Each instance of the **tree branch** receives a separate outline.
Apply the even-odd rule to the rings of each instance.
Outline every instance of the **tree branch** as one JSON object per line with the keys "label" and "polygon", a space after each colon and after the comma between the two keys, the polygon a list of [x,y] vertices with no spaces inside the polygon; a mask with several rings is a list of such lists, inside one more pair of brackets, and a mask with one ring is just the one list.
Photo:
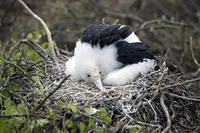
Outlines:
{"label": "tree branch", "polygon": [[50,48],[53,60],[56,66],[59,68],[59,66],[57,58],[54,50],[53,43],[50,30],[49,29],[45,22],[37,15],[21,0],[16,0],[20,3],[21,3],[22,6],[36,19],[41,23],[45,30],[47,34],[47,38],[49,43]]}
{"label": "tree branch", "polygon": [[162,93],[160,99],[160,103],[162,107],[166,117],[167,121],[167,126],[162,132],[162,133],[166,133],[170,130],[171,126],[171,121],[169,113],[167,108],[164,102],[164,93]]}
{"label": "tree branch", "polygon": [[193,79],[184,81],[184,82],[174,84],[166,86],[162,88],[161,89],[161,90],[171,88],[180,86],[191,83],[195,82],[200,81],[200,77]]}
{"label": "tree branch", "polygon": [[58,86],[51,92],[48,94],[49,95],[45,97],[40,104],[36,107],[36,111],[40,109],[46,100],[52,95],[61,87],[62,83],[70,77],[70,75],[68,75],[68,76],[63,78],[60,82]]}

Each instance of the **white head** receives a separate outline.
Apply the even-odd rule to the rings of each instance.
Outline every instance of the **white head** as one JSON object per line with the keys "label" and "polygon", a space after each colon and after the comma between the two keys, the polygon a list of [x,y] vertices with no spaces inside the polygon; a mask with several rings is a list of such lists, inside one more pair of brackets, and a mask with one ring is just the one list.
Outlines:
{"label": "white head", "polygon": [[80,66],[80,74],[82,79],[88,82],[91,82],[95,84],[101,91],[105,89],[104,88],[102,84],[101,77],[101,72],[98,65],[93,61],[91,60],[85,60],[87,61],[83,61],[82,64],[81,62],[82,66]]}

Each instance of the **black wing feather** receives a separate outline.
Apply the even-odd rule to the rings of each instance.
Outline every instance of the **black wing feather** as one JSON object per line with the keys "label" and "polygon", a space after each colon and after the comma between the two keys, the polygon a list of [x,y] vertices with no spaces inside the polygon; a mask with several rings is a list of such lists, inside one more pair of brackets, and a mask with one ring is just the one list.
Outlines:
{"label": "black wing feather", "polygon": [[130,64],[138,63],[139,62],[143,62],[145,58],[146,59],[155,59],[154,55],[152,51],[150,51],[148,46],[142,43],[128,43],[125,41],[119,41],[114,45],[116,45],[118,54],[117,60],[125,65]]}
{"label": "black wing feather", "polygon": [[133,31],[132,30],[129,26],[125,26],[123,27],[118,30],[118,34],[120,35],[122,39],[124,39],[130,35]]}
{"label": "black wing feather", "polygon": [[120,39],[124,39],[129,36],[132,32],[131,28],[127,26],[120,28],[122,26],[119,24],[111,25],[97,24],[91,24],[93,25],[89,25],[86,30],[82,33],[81,40],[82,42],[86,42],[92,44],[90,45],[94,46],[98,44],[99,44],[101,48],[105,46],[105,45],[109,45],[114,43],[120,40]]}

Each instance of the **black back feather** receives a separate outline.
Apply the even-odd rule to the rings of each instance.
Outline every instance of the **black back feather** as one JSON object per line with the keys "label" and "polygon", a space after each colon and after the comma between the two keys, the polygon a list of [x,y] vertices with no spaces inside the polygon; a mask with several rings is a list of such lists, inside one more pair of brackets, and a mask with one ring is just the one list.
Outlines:
{"label": "black back feather", "polygon": [[145,58],[146,59],[155,59],[153,52],[150,51],[148,46],[144,44],[139,42],[135,43],[129,43],[125,41],[119,41],[114,45],[116,45],[118,54],[117,60],[125,65],[130,64],[138,63],[139,62],[143,62]]}
{"label": "black back feather", "polygon": [[81,42],[86,42],[91,44],[93,46],[97,46],[95,45],[99,44],[101,48],[105,46],[105,45],[109,45],[114,43],[120,40],[120,39],[124,39],[129,36],[132,32],[131,28],[127,26],[120,28],[122,26],[119,24],[112,25],[98,24],[91,24],[93,25],[89,25],[86,30],[82,33],[81,40]]}

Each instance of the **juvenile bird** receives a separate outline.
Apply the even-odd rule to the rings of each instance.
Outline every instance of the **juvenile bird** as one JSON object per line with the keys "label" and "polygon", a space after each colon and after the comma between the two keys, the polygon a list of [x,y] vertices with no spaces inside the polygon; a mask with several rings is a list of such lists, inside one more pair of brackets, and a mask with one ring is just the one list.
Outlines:
{"label": "juvenile bird", "polygon": [[76,46],[74,52],[74,56],[66,62],[66,69],[65,73],[72,76],[70,78],[75,81],[85,80],[85,81],[94,83],[100,90],[104,90],[102,82],[107,85],[113,85],[115,86],[124,85],[134,80],[140,73],[145,74],[152,70],[155,65],[155,58],[153,52],[149,50],[148,46],[142,43],[129,26],[117,24],[113,25],[97,24],[93,24],[88,26],[82,34],[81,38],[77,41]]}

